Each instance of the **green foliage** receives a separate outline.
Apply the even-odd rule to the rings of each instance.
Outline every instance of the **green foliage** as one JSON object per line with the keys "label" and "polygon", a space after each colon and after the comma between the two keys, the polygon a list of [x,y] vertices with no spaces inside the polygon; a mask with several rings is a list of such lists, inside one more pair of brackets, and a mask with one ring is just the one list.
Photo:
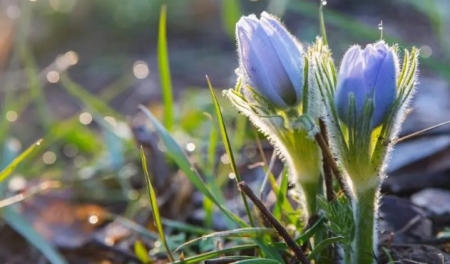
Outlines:
{"label": "green foliage", "polygon": [[159,25],[158,44],[158,63],[160,74],[161,83],[163,100],[164,104],[164,124],[166,128],[170,131],[172,130],[174,121],[173,118],[173,99],[170,72],[169,60],[167,44],[166,28],[167,12],[167,8],[164,4],[161,9]]}
{"label": "green foliage", "polygon": [[162,224],[161,216],[159,211],[159,207],[154,189],[151,182],[151,178],[148,171],[147,166],[147,162],[143,148],[141,146],[141,158],[146,181],[149,194],[149,197],[153,214],[153,216],[155,223],[157,229],[161,240],[164,246],[169,257],[169,260],[173,262],[174,258],[173,257],[166,238]]}
{"label": "green foliage", "polygon": [[[35,6],[27,1],[22,6],[9,71],[22,71],[27,84],[24,91],[19,80],[2,81],[0,95],[1,106],[0,117],[0,169],[0,182],[3,199],[10,195],[5,186],[13,172],[23,175],[26,179],[52,177],[66,186],[82,189],[83,199],[106,202],[126,202],[127,208],[123,216],[111,215],[114,220],[150,241],[160,241],[173,263],[197,263],[208,260],[228,260],[237,263],[282,263],[294,255],[272,227],[263,227],[262,219],[242,195],[249,220],[228,208],[224,192],[231,170],[239,182],[242,176],[237,168],[242,157],[240,150],[255,139],[246,118],[239,116],[215,94],[210,84],[210,89],[187,89],[181,92],[180,101],[174,102],[170,64],[168,44],[171,34],[189,34],[198,30],[189,23],[196,14],[191,8],[193,0],[178,2],[137,0],[124,6],[120,1],[100,0],[89,2],[77,1],[77,5],[83,5],[87,14],[95,14],[95,19],[89,20],[87,28],[95,28],[95,22],[100,21],[107,26],[100,29],[116,34],[130,42],[143,31],[153,33],[157,30],[148,46],[156,45],[157,64],[160,76],[163,114],[159,120],[146,107],[140,107],[161,139],[169,162],[173,162],[203,196],[203,210],[205,214],[205,227],[194,226],[186,223],[162,218],[143,152],[141,158],[148,190],[135,190],[122,172],[127,166],[139,164],[139,156],[132,138],[120,136],[115,127],[104,121],[105,117],[112,117],[118,122],[125,123],[128,119],[109,104],[135,83],[135,79],[131,72],[122,73],[117,82],[96,94],[88,92],[89,84],[82,85],[64,71],[59,72],[59,85],[80,105],[80,110],[64,120],[57,120],[46,98],[47,86],[42,77],[41,60],[32,45],[35,38],[28,38],[32,14],[45,15],[44,29],[55,30],[55,42],[61,41],[63,31],[73,17],[69,15],[70,1],[61,1],[60,10],[50,10],[50,2],[38,1]],[[323,210],[314,224],[305,228],[304,213],[292,199],[287,174],[284,170],[278,181],[271,171],[272,167],[264,164],[274,203],[267,207],[295,239],[296,244],[304,245],[314,241],[306,251],[310,260],[316,259],[329,247],[342,247],[345,252],[350,250],[355,231],[350,202],[343,195],[333,202],[328,202],[319,194],[319,207]],[[23,236],[52,263],[68,263],[56,248],[33,228],[33,224],[13,205],[1,209],[1,219]],[[326,38],[324,22],[345,33],[345,41],[337,43],[346,47],[354,39],[378,40],[380,33],[376,26],[362,24],[345,14],[325,8],[320,29]],[[264,7],[265,1],[222,0],[216,14],[221,16],[223,30],[233,39],[235,23],[242,14],[257,12],[255,6]],[[273,0],[265,7],[279,14],[299,15],[317,20],[318,2]],[[413,7],[427,16],[443,47],[449,38],[444,35],[447,24],[434,0],[427,5],[420,1],[397,0]],[[21,117],[29,107],[34,107],[37,126],[18,124],[4,118],[10,110]],[[152,207],[157,233],[131,220],[141,209]],[[433,71],[449,79],[450,68],[443,59],[434,57],[422,62]],[[147,250],[143,242],[135,241],[134,253],[142,263],[152,263],[153,253]],[[17,137],[24,146],[41,137],[46,140],[33,144],[19,155],[8,150],[7,142]],[[212,229],[217,208],[225,217],[228,230],[218,232]],[[122,60],[106,59],[108,65],[92,65],[99,71],[111,69],[118,74]],[[46,150],[54,153],[58,159],[53,165],[44,164],[39,157]],[[91,113],[95,125],[80,125],[79,116],[83,112]],[[66,158],[62,152],[67,145],[77,148],[77,157]],[[401,47],[410,45],[397,36],[383,34],[388,42],[399,42]],[[181,147],[187,142],[195,142],[196,150],[188,155]],[[224,147],[231,164],[223,164],[218,156]],[[323,240],[317,241],[317,234],[327,234]],[[79,165],[75,165],[74,158],[84,161]],[[271,201],[264,196],[260,195],[263,202]],[[220,241],[222,246],[216,246],[215,241]],[[330,42],[337,41],[332,34]],[[186,67],[197,62],[189,61]],[[302,33],[310,30],[302,27]],[[391,262],[395,262],[386,250]],[[417,56],[415,49],[411,56]],[[132,176],[140,175],[140,170]]]}

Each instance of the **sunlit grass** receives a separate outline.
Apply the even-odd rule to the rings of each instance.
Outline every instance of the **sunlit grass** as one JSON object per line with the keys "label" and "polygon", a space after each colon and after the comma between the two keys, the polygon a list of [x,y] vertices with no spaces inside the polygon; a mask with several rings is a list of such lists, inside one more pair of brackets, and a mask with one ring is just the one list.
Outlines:
{"label": "sunlit grass", "polygon": [[[147,168],[141,170],[140,165],[145,163],[145,156],[139,157],[139,150],[135,145],[134,139],[119,136],[106,117],[125,124],[130,119],[111,106],[110,102],[129,89],[137,81],[129,71],[125,73],[112,85],[105,88],[97,95],[73,80],[65,70],[58,73],[58,84],[80,105],[80,110],[65,120],[56,120],[47,102],[46,91],[47,80],[42,78],[42,72],[26,39],[29,32],[32,13],[28,2],[22,12],[24,18],[20,21],[9,70],[21,70],[27,78],[27,89],[22,93],[16,83],[2,83],[0,121],[0,147],[2,151],[0,158],[0,180],[5,190],[8,179],[16,173],[30,179],[39,179],[51,170],[57,171],[56,177],[63,185],[71,186],[80,183],[88,198],[111,201],[127,201],[126,217],[132,218],[142,208],[152,208],[158,230],[152,233],[144,226],[135,223],[126,218],[112,217],[151,241],[161,240],[172,263],[193,263],[227,256],[238,263],[283,263],[284,258],[293,256],[291,252],[272,229],[265,227],[262,217],[242,195],[242,199],[246,212],[244,216],[229,209],[224,194],[231,172],[238,181],[242,180],[238,167],[243,146],[255,139],[247,120],[231,111],[223,112],[220,107],[226,108],[211,88],[212,97],[203,91],[186,92],[180,101],[174,102],[168,43],[171,33],[167,28],[170,10],[162,6],[157,27],[158,34],[154,41],[157,46],[157,60],[161,87],[163,113],[159,121],[144,105],[140,107],[147,119],[159,136],[169,160],[174,163],[203,197],[204,228],[160,217],[157,204],[158,197],[149,178],[145,177],[149,190],[134,190],[127,178],[121,174],[120,170],[131,163],[140,169],[133,174],[143,178]],[[273,215],[289,228],[297,243],[304,244],[317,232],[324,228],[325,216],[305,231],[299,220],[301,213],[288,199],[289,183],[286,171],[281,174],[278,182],[268,167],[267,180],[276,199],[273,205]],[[3,219],[22,235],[52,263],[67,263],[56,247],[44,239],[13,206],[1,209]],[[27,139],[22,142],[34,141],[43,136],[44,142],[34,145],[22,152],[8,152],[7,140],[14,138],[17,121],[11,122],[4,117],[12,110],[20,118],[29,107],[34,107],[40,130],[30,126]],[[325,23],[344,31],[353,38],[374,40],[379,39],[380,33],[377,26],[365,26],[353,18],[325,7]],[[238,18],[249,10],[243,1],[229,0],[221,2],[222,29],[231,39],[234,35],[234,26]],[[295,14],[317,19],[319,2],[291,1],[287,10]],[[438,58],[429,58],[422,63],[434,72],[449,78],[450,67]],[[341,240],[341,236],[326,239],[312,249],[308,257],[312,259],[329,245]],[[143,243],[135,242],[134,251],[140,260],[151,263],[153,255],[149,254]],[[231,243],[215,248],[213,242],[199,251],[194,244],[203,239],[217,239]],[[228,229],[222,233],[214,229],[214,216],[218,210],[223,215]],[[42,163],[42,154],[50,150],[56,157],[56,162],[52,164]],[[77,147],[77,154],[72,157],[64,157],[64,147],[69,144]],[[194,142],[195,151],[187,153],[183,144],[187,138]],[[408,45],[398,37],[385,34],[386,41]],[[435,10],[420,5],[414,5],[430,17],[435,14]],[[442,25],[435,17],[432,25],[442,35]],[[91,120],[85,124],[79,121],[83,113],[90,114]],[[219,160],[224,151],[231,162],[225,165]],[[176,232],[190,234],[181,239],[174,236]],[[185,251],[184,256],[174,250],[182,246]],[[242,251],[255,253],[250,256],[241,256]],[[5,191],[2,200],[7,198]],[[146,199],[149,192],[151,199]],[[207,102],[201,105],[199,101]],[[197,73],[202,76],[206,73]]]}

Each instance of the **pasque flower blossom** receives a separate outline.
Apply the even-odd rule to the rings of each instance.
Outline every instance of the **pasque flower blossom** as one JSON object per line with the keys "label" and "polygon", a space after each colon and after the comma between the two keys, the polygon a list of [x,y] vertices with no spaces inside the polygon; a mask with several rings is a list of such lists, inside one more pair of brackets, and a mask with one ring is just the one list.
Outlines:
{"label": "pasque flower blossom", "polygon": [[245,84],[250,86],[277,108],[284,109],[298,105],[302,99],[302,93],[304,82],[304,62],[301,45],[284,27],[277,18],[263,11],[260,19],[253,15],[242,17],[238,22],[236,28],[236,34],[238,42],[239,68],[238,73]]}
{"label": "pasque flower blossom", "polygon": [[339,117],[347,126],[351,123],[356,124],[357,120],[351,120],[350,107],[350,95],[353,94],[356,108],[356,118],[361,117],[365,103],[370,100],[373,104],[373,113],[371,117],[371,129],[381,124],[383,120],[391,108],[397,97],[396,76],[397,55],[393,50],[382,41],[373,44],[369,44],[363,50],[358,46],[351,47],[346,53],[341,64],[338,79],[335,102]]}

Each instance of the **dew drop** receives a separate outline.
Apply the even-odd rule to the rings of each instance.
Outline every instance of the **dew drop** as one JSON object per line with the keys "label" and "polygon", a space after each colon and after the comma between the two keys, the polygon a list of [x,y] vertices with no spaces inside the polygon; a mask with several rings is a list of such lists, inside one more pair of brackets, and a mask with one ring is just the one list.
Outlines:
{"label": "dew drop", "polygon": [[383,21],[380,21],[379,25],[378,23],[378,28],[379,30],[383,30]]}
{"label": "dew drop", "polygon": [[380,31],[380,39],[383,39],[383,21],[380,21],[379,25],[378,23],[378,28]]}
{"label": "dew drop", "polygon": [[326,0],[322,0],[321,3],[322,7],[323,6],[327,5],[327,1]]}

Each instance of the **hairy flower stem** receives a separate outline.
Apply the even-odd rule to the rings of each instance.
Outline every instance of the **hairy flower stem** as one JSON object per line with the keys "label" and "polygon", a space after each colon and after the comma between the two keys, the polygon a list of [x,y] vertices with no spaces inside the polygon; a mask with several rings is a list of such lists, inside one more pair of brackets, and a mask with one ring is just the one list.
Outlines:
{"label": "hairy flower stem", "polygon": [[308,217],[309,217],[313,216],[316,212],[316,203],[317,197],[316,199],[318,187],[318,182],[307,182],[309,183],[304,183],[300,184],[305,197],[305,203],[307,211]]}
{"label": "hairy flower stem", "polygon": [[375,218],[377,215],[378,208],[377,204],[379,187],[377,183],[376,187],[372,187],[358,191],[358,187],[356,187],[356,198],[353,204],[353,208],[355,223],[355,237],[353,243],[353,259],[352,263],[368,264],[373,263],[377,254],[376,245],[375,240],[376,242]]}
{"label": "hairy flower stem", "polygon": [[319,185],[321,169],[321,155],[320,150],[317,144],[314,140],[307,137],[307,133],[304,131],[292,131],[292,133],[279,134],[280,136],[280,140],[285,149],[282,153],[286,161],[291,176],[301,188],[304,195],[306,209],[307,211],[308,217],[316,213],[316,197]]}

